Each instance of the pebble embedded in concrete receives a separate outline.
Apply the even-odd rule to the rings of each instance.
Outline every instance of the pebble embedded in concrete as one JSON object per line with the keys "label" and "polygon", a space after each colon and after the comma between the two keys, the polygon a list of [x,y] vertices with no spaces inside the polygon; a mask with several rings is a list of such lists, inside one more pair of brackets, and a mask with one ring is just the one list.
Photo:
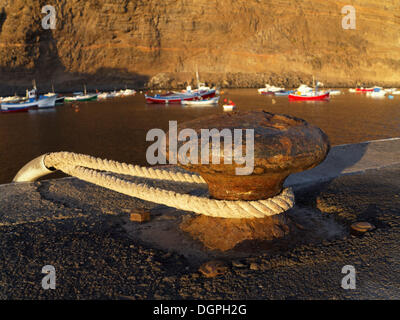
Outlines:
{"label": "pebble embedded in concrete", "polygon": [[366,222],[356,222],[351,225],[352,230],[363,233],[370,231],[376,228],[375,227],[375,226],[370,223]]}
{"label": "pebble embedded in concrete", "polygon": [[209,261],[200,266],[199,271],[201,273],[207,278],[213,278],[219,275],[221,275],[227,272],[228,271],[228,267],[227,266],[223,261],[213,260],[214,261]]}
{"label": "pebble embedded in concrete", "polygon": [[130,213],[130,221],[142,223],[147,222],[151,220],[151,216],[149,211],[139,210],[135,210]]}

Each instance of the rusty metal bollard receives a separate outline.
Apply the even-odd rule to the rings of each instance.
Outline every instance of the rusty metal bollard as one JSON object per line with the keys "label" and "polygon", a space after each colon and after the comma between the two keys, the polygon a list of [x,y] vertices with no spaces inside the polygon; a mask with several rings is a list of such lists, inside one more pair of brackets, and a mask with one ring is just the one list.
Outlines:
{"label": "rusty metal bollard", "polygon": [[[178,132],[184,129],[192,129],[197,133],[198,147],[198,159],[202,159],[202,151],[201,144],[202,130],[218,129],[209,135],[219,141],[223,151],[220,133],[225,129],[231,130],[233,136],[235,128],[243,131],[243,142],[245,141],[245,130],[254,130],[254,168],[250,175],[237,175],[237,168],[242,168],[247,164],[239,164],[234,161],[228,164],[224,163],[226,154],[219,150],[213,150],[212,137],[207,141],[205,146],[209,152],[209,164],[197,163],[178,164],[187,170],[195,172],[201,175],[207,183],[211,197],[224,200],[261,200],[276,196],[282,191],[285,179],[291,174],[313,168],[322,162],[326,157],[330,149],[330,143],[325,133],[317,127],[310,125],[304,120],[284,115],[273,114],[265,111],[255,111],[253,112],[237,112],[228,114],[216,115],[197,120],[186,122],[178,126]],[[187,232],[194,238],[201,241],[207,248],[225,251],[233,248],[238,244],[246,240],[271,240],[283,237],[288,234],[293,226],[285,213],[260,219],[229,219],[201,216],[184,220],[181,225],[181,229]],[[219,151],[220,164],[213,163],[212,155]],[[242,155],[246,155],[246,143],[241,143],[240,151]],[[167,158],[170,147],[167,140]],[[185,143],[178,141],[178,148]],[[228,154],[231,159],[233,154]]]}

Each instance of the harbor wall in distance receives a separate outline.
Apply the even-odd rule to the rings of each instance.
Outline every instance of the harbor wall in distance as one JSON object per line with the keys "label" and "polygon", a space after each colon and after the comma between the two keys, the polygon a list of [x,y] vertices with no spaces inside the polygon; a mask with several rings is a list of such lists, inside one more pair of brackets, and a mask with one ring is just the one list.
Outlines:
{"label": "harbor wall in distance", "polygon": [[331,0],[322,1],[266,0],[145,0],[60,0],[54,1],[57,17],[55,30],[45,30],[42,26],[42,6],[49,4],[43,0],[0,0],[0,91],[25,90],[35,78],[40,88],[51,88],[52,81],[59,90],[82,89],[82,82],[88,83],[88,88],[109,88],[124,86],[163,88],[178,88],[194,82],[196,66],[199,71],[201,80],[224,87],[260,87],[266,83],[295,87],[302,83],[310,83],[313,75],[330,87],[345,87],[359,84],[389,86],[400,86],[400,2],[392,0],[350,0],[347,4],[356,8],[356,30],[344,30],[342,26],[342,15],[343,2]]}

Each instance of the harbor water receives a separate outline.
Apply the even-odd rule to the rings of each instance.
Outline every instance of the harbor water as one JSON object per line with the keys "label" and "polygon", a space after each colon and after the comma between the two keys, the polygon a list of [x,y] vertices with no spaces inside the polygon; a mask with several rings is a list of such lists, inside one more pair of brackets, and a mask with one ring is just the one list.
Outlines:
{"label": "harbor water", "polygon": [[[78,103],[79,109],[74,108],[69,104],[46,110],[31,110],[27,113],[13,114],[0,114],[0,184],[8,183],[23,165],[41,154],[58,151],[69,151],[141,165],[148,165],[146,161],[146,149],[153,142],[146,142],[146,134],[150,129],[157,128],[167,131],[170,120],[182,122],[218,113],[224,112],[221,106],[213,107],[193,107],[177,105],[156,105],[146,104],[143,95],[138,93],[135,97],[118,98],[94,102]],[[265,96],[259,95],[255,89],[226,89],[222,95],[222,100],[226,98],[235,102],[239,111],[262,110],[299,117],[319,127],[327,133],[333,145],[359,142],[400,136],[400,96],[396,96],[392,99],[385,98],[377,99],[367,97],[363,94],[354,94],[342,89],[343,95],[334,96],[327,102],[289,102],[287,97]]]}

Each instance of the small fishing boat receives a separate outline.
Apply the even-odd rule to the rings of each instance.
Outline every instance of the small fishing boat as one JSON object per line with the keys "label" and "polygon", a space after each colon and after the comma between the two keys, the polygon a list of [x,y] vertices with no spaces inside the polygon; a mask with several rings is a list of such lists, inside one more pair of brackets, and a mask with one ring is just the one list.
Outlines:
{"label": "small fishing boat", "polygon": [[214,97],[214,98],[202,100],[183,101],[182,102],[181,101],[182,105],[193,106],[214,106],[218,104],[219,102],[220,97]]}
{"label": "small fishing boat", "polygon": [[330,96],[335,95],[341,95],[341,91],[339,90],[329,90]]}
{"label": "small fishing boat", "polygon": [[285,88],[275,87],[276,86],[271,86],[268,84],[266,84],[265,88],[258,89],[259,94],[268,95],[272,95],[276,93],[277,92],[281,91],[285,91]]}
{"label": "small fishing boat", "polygon": [[158,104],[181,104],[183,100],[184,101],[200,100],[205,99],[214,98],[216,94],[216,90],[212,88],[212,90],[203,91],[183,94],[169,93],[164,95],[160,95],[158,94],[154,96],[150,96],[146,94],[145,93],[145,98],[147,103]]}
{"label": "small fishing boat", "polygon": [[398,89],[394,88],[387,88],[382,90],[384,90],[384,91],[388,93],[392,93],[396,91]]}
{"label": "small fishing boat", "polygon": [[35,89],[27,93],[28,100],[20,102],[14,103],[1,103],[1,112],[23,112],[27,111],[32,108],[40,108],[38,109],[46,108],[50,108],[54,107],[56,103],[57,97],[56,95],[50,97],[44,96],[40,96],[37,100],[37,93],[36,89]]}
{"label": "small fishing boat", "polygon": [[98,96],[98,94],[88,94],[84,95],[80,95],[72,97],[65,97],[65,102],[81,102],[92,101],[97,100]]}
{"label": "small fishing boat", "polygon": [[52,97],[56,96],[56,104],[63,104],[65,99],[65,97],[63,96],[58,95],[60,94],[54,93],[48,93],[43,96],[48,97]]}
{"label": "small fishing boat", "polygon": [[84,92],[75,92],[73,97],[65,97],[64,101],[67,102],[82,102],[93,101],[98,99],[98,93],[92,94],[87,94],[86,84],[85,86],[84,84]]}
{"label": "small fishing boat", "polygon": [[390,94],[395,95],[400,95],[400,91],[394,91]]}
{"label": "small fishing boat", "polygon": [[132,89],[127,89],[119,91],[121,92],[122,96],[134,96],[136,93],[136,91]]}
{"label": "small fishing boat", "polygon": [[[330,97],[330,92],[324,92],[318,91],[318,81],[314,91],[312,88],[311,88],[305,85],[301,85],[294,94],[289,94],[289,100],[294,101],[315,101],[328,100]],[[313,83],[315,82],[313,78]]]}
{"label": "small fishing boat", "polygon": [[224,99],[224,103],[223,108],[224,111],[234,111],[232,110],[236,109],[236,105],[233,101],[229,100],[228,102],[228,99]]}
{"label": "small fishing boat", "polygon": [[0,103],[16,103],[24,100],[25,98],[17,96],[18,95],[13,95],[15,96],[4,97],[0,98]]}
{"label": "small fishing boat", "polygon": [[290,94],[294,93],[294,91],[286,91],[282,90],[284,91],[279,91],[274,93],[275,96],[288,96]]}
{"label": "small fishing boat", "polygon": [[54,95],[49,97],[47,96],[40,96],[38,101],[37,102],[37,107],[40,109],[48,108],[52,108],[55,107],[56,104],[58,99],[59,99],[57,95]]}
{"label": "small fishing boat", "polygon": [[223,105],[223,110],[226,111],[234,111],[232,110],[236,109],[236,105],[233,105],[229,104],[227,105]]}
{"label": "small fishing boat", "polygon": [[360,87],[362,88],[357,88],[356,87],[355,92],[360,93],[370,92],[374,91],[374,88],[366,88]]}
{"label": "small fishing boat", "polygon": [[289,96],[289,100],[298,101],[316,101],[327,100],[330,98],[330,94],[329,92],[325,93],[317,93],[319,92],[315,93],[303,95],[291,94]]}
{"label": "small fishing boat", "polygon": [[369,97],[377,98],[381,98],[385,97],[385,96],[387,92],[386,92],[382,90],[379,91],[367,92],[366,96],[367,95]]}
{"label": "small fishing boat", "polygon": [[113,92],[105,92],[101,93],[98,95],[98,99],[106,99],[113,98],[117,96],[117,92],[115,91]]}
{"label": "small fishing boat", "polygon": [[28,112],[28,111],[31,107],[31,105],[27,105],[26,103],[21,103],[6,105],[8,104],[1,104],[1,110],[0,108],[1,113],[11,113],[24,112]]}

